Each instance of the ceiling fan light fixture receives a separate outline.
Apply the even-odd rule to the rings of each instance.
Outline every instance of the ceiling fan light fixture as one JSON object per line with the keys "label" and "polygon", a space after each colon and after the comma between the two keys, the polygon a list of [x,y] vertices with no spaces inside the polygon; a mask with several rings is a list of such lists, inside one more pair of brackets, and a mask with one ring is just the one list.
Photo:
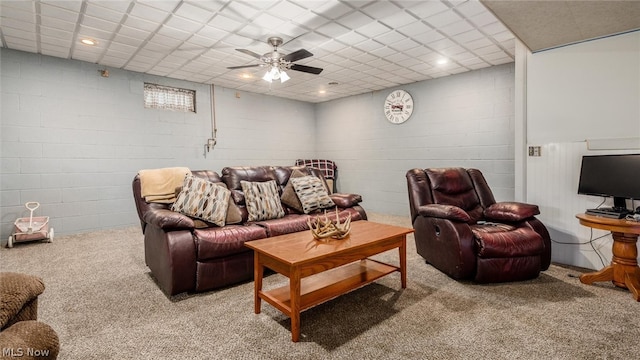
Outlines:
{"label": "ceiling fan light fixture", "polygon": [[281,71],[280,77],[281,83],[283,83],[290,79],[290,78],[285,71]]}
{"label": "ceiling fan light fixture", "polygon": [[272,69],[269,69],[264,75],[262,78],[264,80],[271,83],[273,80],[273,78]]}

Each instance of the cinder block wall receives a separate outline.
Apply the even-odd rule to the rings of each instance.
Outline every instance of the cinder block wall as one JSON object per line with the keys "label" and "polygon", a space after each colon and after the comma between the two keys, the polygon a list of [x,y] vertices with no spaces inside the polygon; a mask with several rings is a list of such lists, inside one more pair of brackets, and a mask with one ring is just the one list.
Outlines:
{"label": "cinder block wall", "polygon": [[[315,117],[313,104],[247,93],[216,87],[216,118],[218,125],[218,145],[204,157],[204,145],[211,134],[210,86],[167,78],[114,69],[108,78],[101,77],[98,71],[102,67],[86,62],[67,60],[4,49],[0,49],[1,134],[0,181],[1,244],[5,244],[17,218],[30,216],[23,203],[34,201],[42,203],[35,215],[50,217],[56,234],[76,233],[139,224],[132,197],[131,181],[139,169],[175,166],[185,166],[195,169],[221,170],[223,166],[248,165],[293,165],[296,158],[312,156],[315,149],[313,137]],[[197,113],[144,109],[142,97],[144,81],[196,90]]]}
{"label": "cinder block wall", "polygon": [[318,137],[317,150],[319,157],[335,160],[339,166],[337,186],[339,191],[355,191],[363,195],[364,207],[369,211],[402,216],[409,214],[407,187],[405,175],[410,168],[444,167],[457,166],[478,168],[483,172],[497,200],[514,200],[514,64],[512,63],[420,82],[398,87],[408,91],[414,98],[414,111],[411,118],[403,124],[391,124],[385,118],[383,108],[385,98],[393,89],[378,91],[319,104],[317,108],[316,124]]}

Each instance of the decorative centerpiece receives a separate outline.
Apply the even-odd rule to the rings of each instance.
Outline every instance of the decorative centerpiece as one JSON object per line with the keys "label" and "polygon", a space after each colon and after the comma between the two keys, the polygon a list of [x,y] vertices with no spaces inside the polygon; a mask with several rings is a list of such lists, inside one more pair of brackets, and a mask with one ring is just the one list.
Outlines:
{"label": "decorative centerpiece", "polygon": [[320,217],[320,216],[313,220],[310,217],[307,221],[311,232],[316,240],[323,240],[331,238],[338,239],[343,239],[349,235],[350,231],[351,214],[349,214],[346,220],[341,225],[339,217],[338,210],[336,207],[336,220],[335,222],[329,219],[325,211],[324,217]]}

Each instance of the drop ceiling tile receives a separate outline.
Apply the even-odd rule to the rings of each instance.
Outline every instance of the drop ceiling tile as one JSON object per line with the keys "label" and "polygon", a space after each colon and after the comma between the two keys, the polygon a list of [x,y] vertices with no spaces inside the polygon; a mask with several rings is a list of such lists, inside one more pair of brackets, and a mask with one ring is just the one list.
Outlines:
{"label": "drop ceiling tile", "polygon": [[228,33],[218,28],[210,26],[205,26],[197,32],[197,35],[206,38],[208,38],[212,40],[218,41],[224,38]]}
{"label": "drop ceiling tile", "polygon": [[309,10],[299,5],[289,1],[282,1],[277,3],[273,6],[269,8],[269,12],[276,14],[280,17],[284,19],[294,19],[299,16],[308,11]]}
{"label": "drop ceiling tile", "polygon": [[441,28],[447,25],[458,22],[463,20],[462,17],[457,14],[452,10],[448,10],[448,11],[437,14],[429,17],[424,20],[432,26],[436,28]]}
{"label": "drop ceiling tile", "polygon": [[10,37],[16,39],[21,39],[26,40],[29,42],[35,42],[37,39],[36,35],[34,32],[17,29],[11,28],[3,28],[3,35],[6,37]]}
{"label": "drop ceiling tile", "polygon": [[480,1],[467,1],[460,4],[456,5],[455,9],[459,12],[466,17],[471,17],[477,15],[481,13],[487,12],[487,10],[484,6]]}
{"label": "drop ceiling tile", "polygon": [[351,29],[355,29],[366,25],[375,20],[363,13],[358,11],[353,12],[348,14],[338,19],[337,22]]}
{"label": "drop ceiling tile", "polygon": [[161,25],[163,26],[159,29],[158,29],[156,33],[170,38],[179,40],[184,41],[191,37],[191,33],[186,31],[183,31],[177,28],[172,27],[165,25]]}
{"label": "drop ceiling tile", "polygon": [[225,16],[218,14],[207,24],[212,27],[227,32],[233,32],[246,25],[244,23],[230,18],[230,17]]}
{"label": "drop ceiling tile", "polygon": [[473,30],[475,28],[466,21],[467,20],[462,20],[439,28],[440,31],[450,37]]}
{"label": "drop ceiling tile", "polygon": [[171,37],[165,36],[161,34],[158,33],[152,37],[148,42],[166,46],[170,48],[175,48],[181,45],[182,41]]}
{"label": "drop ceiling tile", "polygon": [[409,38],[406,38],[399,41],[394,42],[389,45],[390,47],[399,51],[404,51],[420,46],[420,44],[413,40]]}
{"label": "drop ceiling tile", "polygon": [[363,51],[365,51],[370,52],[380,48],[384,47],[384,45],[377,41],[371,39],[367,39],[367,40],[361,42],[354,45],[354,47],[355,47]]}
{"label": "drop ceiling tile", "polygon": [[420,37],[420,35],[425,33],[435,31],[430,26],[420,21],[414,21],[402,26],[397,28],[396,30],[401,33],[409,37]]}
{"label": "drop ceiling tile", "polygon": [[196,6],[186,2],[182,2],[179,7],[174,13],[175,15],[192,21],[198,23],[205,23],[209,21],[213,16],[213,12],[207,11],[203,11],[203,8]]}
{"label": "drop ceiling tile", "polygon": [[258,26],[268,29],[272,29],[283,25],[286,21],[280,18],[267,13],[261,13],[252,20],[252,23]]}
{"label": "drop ceiling tile", "polygon": [[459,34],[456,35],[452,37],[453,40],[459,43],[465,43],[477,40],[482,38],[485,36],[479,31],[474,29],[474,30],[469,31]]}
{"label": "drop ceiling tile", "polygon": [[20,10],[26,12],[30,12],[35,14],[35,2],[31,1],[4,1],[0,3],[0,9],[3,17],[8,17],[10,13],[8,11],[16,10]]}
{"label": "drop ceiling tile", "polygon": [[383,44],[387,44],[390,45],[398,41],[400,41],[406,38],[407,37],[395,31],[391,31],[380,35],[376,37],[376,40],[382,42]]}
{"label": "drop ceiling tile", "polygon": [[139,39],[132,38],[127,36],[120,35],[116,35],[113,40],[113,42],[131,46],[136,48],[140,46],[144,41]]}
{"label": "drop ceiling tile", "polygon": [[3,2],[0,8],[1,19],[4,21],[5,18],[9,18],[13,19],[17,21],[21,21],[34,24],[36,23],[36,16],[35,12],[27,11],[23,11],[23,10],[10,7],[4,5],[5,3]]}
{"label": "drop ceiling tile", "polygon": [[316,29],[316,32],[332,38],[335,38],[345,34],[352,30],[340,24],[334,23],[328,23]]}
{"label": "drop ceiling tile", "polygon": [[330,21],[326,18],[311,11],[307,11],[293,19],[290,20],[296,24],[300,24],[303,27],[307,29],[314,30]]}
{"label": "drop ceiling tile", "polygon": [[418,21],[419,19],[408,13],[403,11],[392,13],[387,13],[387,15],[379,19],[380,22],[392,28],[396,29],[402,26]]}
{"label": "drop ceiling tile", "polygon": [[119,24],[114,22],[103,20],[89,15],[85,15],[82,20],[82,24],[85,26],[96,29],[109,32],[114,32],[117,28]]}
{"label": "drop ceiling tile", "polygon": [[160,27],[160,25],[152,21],[149,21],[132,15],[128,15],[124,23],[128,27],[140,30],[149,32],[154,31]]}
{"label": "drop ceiling tile", "polygon": [[182,0],[136,0],[140,3],[147,5],[156,9],[159,9],[165,12],[171,12],[178,6],[181,1]]}
{"label": "drop ceiling tile", "polygon": [[117,11],[104,7],[92,2],[88,2],[86,7],[85,14],[97,18],[99,18],[106,21],[110,21],[116,23],[120,23],[123,19],[123,18],[126,13],[126,9],[123,11]]}
{"label": "drop ceiling tile", "polygon": [[5,41],[8,47],[12,49],[17,50],[28,52],[37,52],[37,44],[35,41],[31,42],[27,40],[18,38],[10,37],[5,37]]}
{"label": "drop ceiling tile", "polygon": [[[130,16],[132,16],[152,22],[157,24],[161,24],[165,21],[169,14],[165,10],[161,10],[157,8],[146,5],[141,2],[136,2],[130,12]],[[147,4],[159,4],[164,1],[151,1]]]}
{"label": "drop ceiling tile", "polygon": [[204,26],[201,22],[197,22],[180,16],[172,15],[167,20],[164,25],[173,28],[178,29],[185,32],[194,32],[198,30]]}
{"label": "drop ceiling tile", "polygon": [[428,43],[427,46],[428,46],[433,49],[438,51],[444,49],[445,49],[453,46],[457,44],[448,38],[443,38],[443,39]]}
{"label": "drop ceiling tile", "polygon": [[344,43],[348,45],[355,44],[365,41],[367,38],[359,34],[354,31],[350,31],[350,32],[337,37],[337,40]]}
{"label": "drop ceiling tile", "polygon": [[96,40],[100,39],[105,40],[109,39],[112,35],[112,33],[110,32],[92,28],[84,25],[81,25],[79,30],[78,31],[78,38],[88,37],[93,38]]}
{"label": "drop ceiling tile", "polygon": [[390,2],[386,1],[376,1],[369,5],[362,7],[361,11],[374,19],[381,19],[385,17],[389,16],[389,14],[394,14],[403,10],[394,4]]}
{"label": "drop ceiling tile", "polygon": [[79,12],[81,8],[82,4],[81,2],[77,1],[72,1],[56,0],[52,1],[48,0],[41,0],[41,5],[46,4],[46,5],[50,5],[68,10],[74,12]]}
{"label": "drop ceiling tile", "polygon": [[312,11],[325,17],[334,20],[354,10],[352,8],[342,3],[335,1],[330,1],[326,3],[313,9]]}
{"label": "drop ceiling tile", "polygon": [[449,6],[440,1],[410,1],[407,5],[407,11],[415,15],[421,19],[425,19],[431,16],[442,13],[449,10]]}
{"label": "drop ceiling tile", "polygon": [[[36,32],[36,26],[35,22],[31,22],[21,21],[17,19],[14,19],[2,17],[0,21],[3,27],[13,28],[14,29],[32,32]],[[66,24],[74,25],[70,23],[66,23]]]}
{"label": "drop ceiling tile", "polygon": [[52,6],[43,2],[40,6],[41,11],[41,15],[48,16],[62,20],[75,23],[79,17],[79,13],[77,12],[67,10],[56,6]]}
{"label": "drop ceiling tile", "polygon": [[392,49],[389,47],[382,47],[382,48],[371,51],[371,53],[382,58],[384,58],[393,54],[396,54],[397,52],[396,50]]}
{"label": "drop ceiling tile", "polygon": [[478,15],[472,16],[468,18],[470,22],[479,27],[485,26],[495,22],[497,22],[497,20],[493,14],[487,11],[488,12],[479,13]]}
{"label": "drop ceiling tile", "polygon": [[72,44],[72,41],[70,37],[67,39],[62,39],[60,38],[43,35],[41,35],[40,40],[41,40],[41,44],[42,46],[46,45],[62,47],[66,48],[70,48]]}
{"label": "drop ceiling tile", "polygon": [[489,46],[494,44],[489,40],[488,39],[484,37],[477,40],[472,41],[461,44],[470,50],[474,50]]}
{"label": "drop ceiling tile", "polygon": [[107,55],[101,59],[101,63],[105,64],[104,65],[113,67],[118,68],[122,67],[126,63],[127,59],[123,59],[118,57],[114,57]]}

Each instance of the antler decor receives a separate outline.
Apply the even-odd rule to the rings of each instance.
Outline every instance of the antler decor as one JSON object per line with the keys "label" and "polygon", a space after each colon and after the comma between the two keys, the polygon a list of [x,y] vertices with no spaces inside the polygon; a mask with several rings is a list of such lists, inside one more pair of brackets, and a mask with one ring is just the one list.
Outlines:
{"label": "antler decor", "polygon": [[329,219],[325,211],[324,217],[318,217],[313,220],[310,218],[306,220],[315,239],[322,240],[329,238],[342,239],[348,236],[350,232],[351,214],[349,214],[346,220],[341,225],[339,218],[338,210],[336,207],[336,223]]}

